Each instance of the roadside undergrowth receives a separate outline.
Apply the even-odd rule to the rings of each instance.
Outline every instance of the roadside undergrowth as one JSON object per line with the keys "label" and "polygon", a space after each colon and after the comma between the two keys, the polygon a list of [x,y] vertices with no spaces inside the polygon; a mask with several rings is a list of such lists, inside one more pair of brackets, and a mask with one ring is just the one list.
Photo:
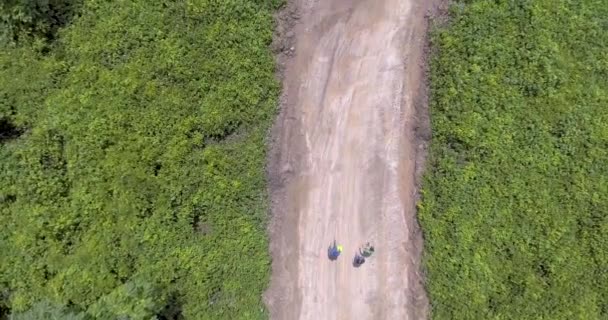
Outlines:
{"label": "roadside undergrowth", "polygon": [[[261,298],[270,274],[266,224],[268,208],[265,180],[266,136],[274,118],[280,86],[275,78],[275,63],[270,47],[274,28],[273,15],[282,1],[227,0],[151,1],[145,0],[123,1],[88,0],[78,1],[78,14],[45,40],[21,22],[11,32],[30,32],[0,49],[0,226],[0,320],[11,314],[17,319],[45,318],[108,319],[261,319],[268,318]],[[47,18],[40,25],[48,30]]]}
{"label": "roadside undergrowth", "polygon": [[436,51],[431,63],[431,118],[433,135],[419,214],[425,237],[425,265],[433,319],[608,319],[608,269],[608,107],[608,4],[604,1],[472,1],[454,3],[450,11],[450,23],[434,31],[431,42]]}

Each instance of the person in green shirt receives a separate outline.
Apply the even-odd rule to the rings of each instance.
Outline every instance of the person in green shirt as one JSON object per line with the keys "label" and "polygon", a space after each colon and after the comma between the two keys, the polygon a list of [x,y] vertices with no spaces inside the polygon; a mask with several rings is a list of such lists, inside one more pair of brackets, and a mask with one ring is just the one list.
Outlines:
{"label": "person in green shirt", "polygon": [[360,249],[360,254],[365,258],[369,258],[375,251],[375,249],[368,241],[364,247]]}

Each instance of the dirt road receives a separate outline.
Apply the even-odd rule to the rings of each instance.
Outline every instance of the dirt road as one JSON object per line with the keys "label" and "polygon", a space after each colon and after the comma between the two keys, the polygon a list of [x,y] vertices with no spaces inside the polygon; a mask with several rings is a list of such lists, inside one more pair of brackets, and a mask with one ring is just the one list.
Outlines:
{"label": "dirt road", "polygon": [[[271,225],[271,249],[274,259],[271,285],[265,297],[272,319],[290,320],[357,319],[425,319],[427,303],[419,272],[421,237],[415,218],[415,179],[417,147],[414,130],[417,122],[414,102],[420,90],[423,70],[421,66],[426,28],[425,13],[429,2],[422,0],[301,0],[291,3],[297,9],[299,20],[291,33],[296,39],[293,45],[294,56],[287,62],[284,74],[284,95],[283,108],[274,130],[275,139],[270,161],[271,190],[273,197],[273,219]],[[378,252],[359,268],[353,268],[352,259],[359,246],[372,241]],[[345,247],[342,256],[334,263],[327,258],[327,247],[335,239]]]}

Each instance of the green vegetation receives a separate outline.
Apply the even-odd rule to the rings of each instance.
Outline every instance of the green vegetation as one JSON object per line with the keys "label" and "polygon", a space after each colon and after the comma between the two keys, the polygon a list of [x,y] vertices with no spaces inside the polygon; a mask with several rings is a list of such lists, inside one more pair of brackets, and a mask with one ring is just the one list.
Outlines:
{"label": "green vegetation", "polygon": [[0,43],[5,44],[13,44],[32,39],[32,37],[40,37],[51,41],[55,36],[57,31],[68,23],[76,11],[82,0],[2,0],[0,3]]}
{"label": "green vegetation", "polygon": [[[68,319],[150,319],[155,315],[163,319],[260,319],[268,317],[260,297],[268,282],[269,262],[265,224],[267,213],[265,187],[265,136],[273,119],[279,88],[274,77],[274,62],[269,47],[273,31],[273,14],[281,0],[198,0],[176,1],[122,0],[86,0],[80,3],[77,17],[51,37],[40,38],[32,26],[40,25],[44,37],[49,24],[38,16],[23,19],[32,25],[14,24],[18,41],[0,48],[0,226],[0,320],[10,313],[17,319],[63,318]],[[4,10],[3,23],[11,23]]]}
{"label": "green vegetation", "polygon": [[433,319],[608,319],[608,147],[608,2],[599,0],[557,1],[544,0],[472,1],[451,7],[451,24],[437,30],[432,40],[438,51],[432,62],[432,102],[431,109],[433,136],[429,166],[419,209],[426,240],[426,264]]}

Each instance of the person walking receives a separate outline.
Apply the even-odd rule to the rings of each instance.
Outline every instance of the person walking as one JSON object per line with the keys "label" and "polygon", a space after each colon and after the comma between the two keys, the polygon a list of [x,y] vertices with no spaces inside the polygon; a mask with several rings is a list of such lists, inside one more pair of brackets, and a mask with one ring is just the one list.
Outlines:
{"label": "person walking", "polygon": [[365,246],[359,250],[362,257],[363,256],[365,258],[369,258],[375,251],[375,249],[368,241]]}
{"label": "person walking", "polygon": [[357,268],[363,264],[365,263],[365,258],[358,253],[356,253],[354,258],[353,261],[353,265],[356,269]]}
{"label": "person walking", "polygon": [[340,245],[337,245],[335,239],[332,246],[331,244],[330,247],[328,249],[328,256],[331,261],[333,261],[337,260],[339,256],[343,249],[344,248]]}

